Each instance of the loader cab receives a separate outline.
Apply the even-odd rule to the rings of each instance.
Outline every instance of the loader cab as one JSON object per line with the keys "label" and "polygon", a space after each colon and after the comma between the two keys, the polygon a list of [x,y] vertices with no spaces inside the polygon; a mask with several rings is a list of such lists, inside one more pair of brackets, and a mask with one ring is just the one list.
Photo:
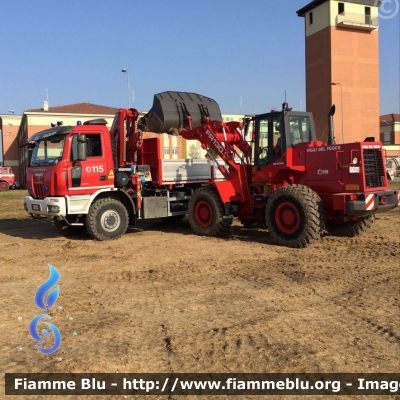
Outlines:
{"label": "loader cab", "polygon": [[306,142],[315,141],[316,139],[312,113],[288,111],[274,112],[257,115],[250,118],[246,121],[250,126],[245,128],[252,133],[252,141],[254,144],[253,156],[254,164],[258,166],[271,165],[277,162],[282,163],[286,162],[285,154],[287,149],[296,147],[299,143]]}

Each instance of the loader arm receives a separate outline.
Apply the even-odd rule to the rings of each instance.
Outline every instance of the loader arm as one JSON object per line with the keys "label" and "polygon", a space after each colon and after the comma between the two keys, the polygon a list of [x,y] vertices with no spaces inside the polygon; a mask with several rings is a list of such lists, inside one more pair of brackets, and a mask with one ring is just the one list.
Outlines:
{"label": "loader arm", "polygon": [[[239,122],[233,122],[225,123],[221,121],[210,121],[209,118],[205,118],[203,124],[190,130],[186,130],[181,128],[179,133],[184,139],[193,140],[198,140],[204,149],[211,149],[228,165],[235,170],[237,169],[237,165],[235,161],[235,155],[241,157],[238,153],[237,149],[243,153],[242,159],[244,164],[249,164],[251,149],[250,145],[244,140],[239,129],[242,129],[243,124]],[[229,179],[229,173],[225,167],[217,163],[219,169],[226,179]],[[208,154],[212,157],[211,153]]]}

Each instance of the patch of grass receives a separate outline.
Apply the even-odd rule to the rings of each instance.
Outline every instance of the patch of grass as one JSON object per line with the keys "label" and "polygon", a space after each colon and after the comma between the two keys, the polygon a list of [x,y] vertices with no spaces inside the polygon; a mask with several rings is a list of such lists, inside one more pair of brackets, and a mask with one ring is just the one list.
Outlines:
{"label": "patch of grass", "polygon": [[21,212],[21,215],[25,213],[24,218],[27,214],[25,210],[23,205],[24,201],[24,197],[29,193],[25,190],[10,190],[5,192],[0,192],[0,219],[6,214]]}
{"label": "patch of grass", "polygon": [[389,182],[389,187],[392,189],[400,189],[400,182],[391,182],[393,181]]}

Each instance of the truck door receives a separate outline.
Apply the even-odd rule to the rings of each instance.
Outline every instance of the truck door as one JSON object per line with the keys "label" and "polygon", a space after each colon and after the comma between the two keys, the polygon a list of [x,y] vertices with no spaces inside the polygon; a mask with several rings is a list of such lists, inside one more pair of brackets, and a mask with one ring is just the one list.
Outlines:
{"label": "truck door", "polygon": [[[107,149],[104,142],[104,136],[99,132],[85,132],[87,141],[86,152],[86,161],[75,161],[72,167],[70,176],[68,176],[68,182],[69,190],[71,195],[84,194],[91,194],[100,189],[114,186],[114,177],[111,157],[107,157]],[[77,151],[77,134],[73,138],[71,159],[76,159]]]}

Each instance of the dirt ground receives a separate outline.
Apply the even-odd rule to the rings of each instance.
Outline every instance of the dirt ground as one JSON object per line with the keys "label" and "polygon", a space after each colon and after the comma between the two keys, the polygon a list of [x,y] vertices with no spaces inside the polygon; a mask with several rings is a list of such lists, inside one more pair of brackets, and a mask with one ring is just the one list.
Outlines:
{"label": "dirt ground", "polygon": [[[0,397],[4,397],[4,372],[233,372],[363,372],[400,372],[400,275],[399,271],[400,243],[400,208],[378,216],[371,229],[362,236],[353,239],[325,236],[322,241],[303,250],[290,249],[273,245],[267,231],[246,229],[235,221],[229,239],[196,237],[185,220],[181,226],[169,227],[159,221],[143,224],[114,242],[97,242],[84,235],[71,238],[61,237],[48,219],[35,220],[27,216],[22,205],[23,191],[0,193],[0,268],[1,370]],[[46,357],[37,351],[28,331],[29,322],[40,313],[33,300],[36,290],[49,277],[48,262],[61,273],[59,297],[50,315],[63,336],[60,350]],[[32,396],[42,400],[46,396]],[[108,396],[117,399],[125,396]]]}

